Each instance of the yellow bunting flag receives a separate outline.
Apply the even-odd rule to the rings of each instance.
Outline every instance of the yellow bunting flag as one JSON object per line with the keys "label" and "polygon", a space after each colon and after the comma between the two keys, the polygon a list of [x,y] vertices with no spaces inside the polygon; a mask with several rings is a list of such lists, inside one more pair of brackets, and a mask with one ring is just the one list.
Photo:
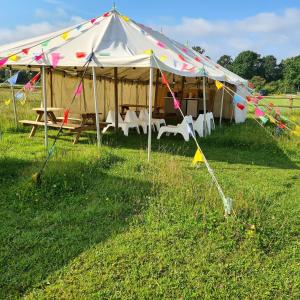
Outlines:
{"label": "yellow bunting flag", "polygon": [[21,99],[20,104],[23,105],[26,103],[26,99],[22,100]]}
{"label": "yellow bunting flag", "polygon": [[164,62],[167,60],[167,56],[166,55],[162,55],[161,57],[160,55],[160,59],[163,63]]}
{"label": "yellow bunting flag", "polygon": [[148,55],[152,55],[153,54],[153,50],[152,49],[148,49],[143,52],[143,53]]}
{"label": "yellow bunting flag", "polygon": [[10,58],[10,60],[15,62],[19,60],[19,57],[18,56],[14,54],[15,55],[10,55],[9,60]]}
{"label": "yellow bunting flag", "polygon": [[4,104],[5,102],[5,106],[6,104],[7,106],[11,103],[11,99],[6,99],[8,100],[5,100]]}
{"label": "yellow bunting flag", "polygon": [[269,119],[271,123],[276,124],[276,122],[275,118],[274,118],[271,116],[269,116]]}
{"label": "yellow bunting flag", "polygon": [[223,86],[224,85],[220,82],[216,80],[215,83],[216,86],[219,91]]}
{"label": "yellow bunting flag", "polygon": [[290,119],[291,121],[296,122],[297,120],[298,119],[294,116],[291,116]]}
{"label": "yellow bunting flag", "polygon": [[64,32],[61,36],[61,37],[63,40],[67,40],[69,37],[69,32]]}
{"label": "yellow bunting flag", "polygon": [[130,18],[129,20],[129,17],[125,16],[121,16],[124,21],[129,22]]}
{"label": "yellow bunting flag", "polygon": [[294,130],[292,132],[294,135],[299,137],[300,135],[300,126],[296,126]]}
{"label": "yellow bunting flag", "polygon": [[204,158],[202,153],[199,148],[198,148],[195,154],[193,161],[193,165],[197,164],[198,162],[202,162],[200,163],[204,162]]}

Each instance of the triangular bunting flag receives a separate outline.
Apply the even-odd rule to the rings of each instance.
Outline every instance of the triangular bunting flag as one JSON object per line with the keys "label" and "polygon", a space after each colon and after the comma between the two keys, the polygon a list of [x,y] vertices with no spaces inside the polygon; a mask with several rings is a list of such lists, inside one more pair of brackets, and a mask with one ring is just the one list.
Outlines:
{"label": "triangular bunting flag", "polygon": [[47,47],[49,44],[50,40],[46,40],[48,41],[44,41],[42,44],[43,47]]}
{"label": "triangular bunting flag", "polygon": [[223,86],[223,85],[220,81],[216,80],[215,83],[216,86],[219,91]]}
{"label": "triangular bunting flag", "polygon": [[265,114],[263,111],[256,107],[255,110],[255,116],[258,117],[264,116]]}
{"label": "triangular bunting flag", "polygon": [[61,36],[62,39],[66,41],[69,37],[69,32],[64,32]]}
{"label": "triangular bunting flag", "polygon": [[202,153],[199,148],[198,148],[196,152],[192,163],[194,164],[192,165],[195,165],[199,162],[203,163],[204,162],[204,158]]}
{"label": "triangular bunting flag", "polygon": [[11,99],[8,99],[4,101],[5,105],[7,105],[7,106],[11,103]]}
{"label": "triangular bunting flag", "polygon": [[2,67],[7,63],[8,59],[9,58],[4,58],[0,60],[0,69]]}
{"label": "triangular bunting flag", "polygon": [[78,59],[81,58],[85,58],[86,57],[86,53],[84,52],[76,52],[76,56]]}
{"label": "triangular bunting flag", "polygon": [[83,86],[81,82],[76,89],[75,91],[75,95],[77,96],[81,96],[83,90]]}
{"label": "triangular bunting flag", "polygon": [[68,117],[70,110],[68,109],[64,111],[64,117],[63,124],[67,124],[68,122]]}
{"label": "triangular bunting flag", "polygon": [[162,73],[162,84],[166,85],[167,87],[169,85],[168,81],[164,73]]}
{"label": "triangular bunting flag", "polygon": [[26,56],[27,55],[29,54],[30,48],[26,48],[22,50],[22,54],[23,52]]}
{"label": "triangular bunting flag", "polygon": [[241,110],[244,110],[245,108],[245,106],[241,103],[237,103],[237,107]]}
{"label": "triangular bunting flag", "polygon": [[121,16],[121,17],[124,21],[129,22],[130,18],[129,20],[129,17],[125,16]]}
{"label": "triangular bunting flag", "polygon": [[51,54],[52,62],[52,67],[55,69],[58,65],[59,62],[62,58],[59,53],[53,53]]}
{"label": "triangular bunting flag", "polygon": [[174,97],[173,100],[174,109],[177,109],[175,110],[180,109],[180,101],[178,100]]}

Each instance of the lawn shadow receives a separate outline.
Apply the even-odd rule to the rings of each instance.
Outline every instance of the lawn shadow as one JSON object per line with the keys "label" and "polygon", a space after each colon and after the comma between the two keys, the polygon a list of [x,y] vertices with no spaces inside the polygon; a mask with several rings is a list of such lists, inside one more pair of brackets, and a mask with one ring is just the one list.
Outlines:
{"label": "lawn shadow", "polygon": [[[3,170],[1,174],[7,177],[0,184],[0,191],[8,190],[1,199],[0,204],[1,227],[0,232],[1,246],[0,298],[14,298],[22,296],[34,287],[46,284],[44,280],[51,274],[69,264],[70,261],[88,249],[126,230],[133,218],[140,216],[142,211],[146,208],[149,195],[153,195],[152,184],[146,180],[120,177],[109,174],[110,170],[123,161],[117,157],[108,155],[101,159],[83,163],[74,161],[70,162],[51,162],[40,186],[36,186],[32,183],[20,178],[17,174],[21,174],[29,166],[31,162],[14,160],[0,161],[0,165],[11,171],[7,175]],[[7,182],[15,175],[14,186],[8,189]]]}

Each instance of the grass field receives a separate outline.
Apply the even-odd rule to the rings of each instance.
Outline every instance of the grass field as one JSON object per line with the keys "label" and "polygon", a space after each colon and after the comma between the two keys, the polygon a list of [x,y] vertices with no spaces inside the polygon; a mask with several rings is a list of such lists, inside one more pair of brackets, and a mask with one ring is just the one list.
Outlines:
{"label": "grass field", "polygon": [[[103,146],[99,152],[95,145],[95,134],[91,133],[85,136],[77,146],[71,145],[71,136],[63,136],[59,141],[45,174],[41,186],[34,185],[30,177],[39,170],[44,159],[43,134],[40,130],[35,138],[29,140],[27,128],[14,129],[11,107],[4,106],[2,101],[7,95],[1,94],[0,99],[0,220],[0,298],[53,299],[300,299],[300,243],[299,234],[300,218],[300,139],[284,137],[274,140],[251,119],[241,125],[224,125],[207,138],[199,141],[227,196],[233,198],[235,215],[226,220],[223,215],[222,203],[204,166],[192,167],[191,163],[195,150],[193,142],[186,143],[179,137],[164,137],[160,141],[154,140],[152,164],[146,162],[147,136],[131,133],[128,139],[122,135],[107,134],[103,138]],[[29,108],[38,104],[38,94],[29,103],[17,107],[22,118],[33,118]],[[56,131],[50,131],[52,137]]]}

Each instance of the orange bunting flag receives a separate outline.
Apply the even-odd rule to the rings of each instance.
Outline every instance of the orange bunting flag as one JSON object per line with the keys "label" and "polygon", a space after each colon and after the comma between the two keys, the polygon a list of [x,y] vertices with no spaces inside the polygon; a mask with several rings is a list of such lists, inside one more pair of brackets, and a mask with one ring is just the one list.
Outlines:
{"label": "orange bunting flag", "polygon": [[162,73],[162,84],[163,84],[167,86],[169,85],[169,83],[164,73]]}
{"label": "orange bunting flag", "polygon": [[192,163],[194,164],[192,165],[196,165],[198,162],[203,163],[204,161],[204,157],[202,153],[199,148],[198,148],[196,152]]}
{"label": "orange bunting flag", "polygon": [[66,41],[69,37],[69,32],[64,32],[61,36],[62,39]]}
{"label": "orange bunting flag", "polygon": [[215,84],[218,90],[220,90],[223,86],[223,85],[219,80],[218,82],[216,79]]}

